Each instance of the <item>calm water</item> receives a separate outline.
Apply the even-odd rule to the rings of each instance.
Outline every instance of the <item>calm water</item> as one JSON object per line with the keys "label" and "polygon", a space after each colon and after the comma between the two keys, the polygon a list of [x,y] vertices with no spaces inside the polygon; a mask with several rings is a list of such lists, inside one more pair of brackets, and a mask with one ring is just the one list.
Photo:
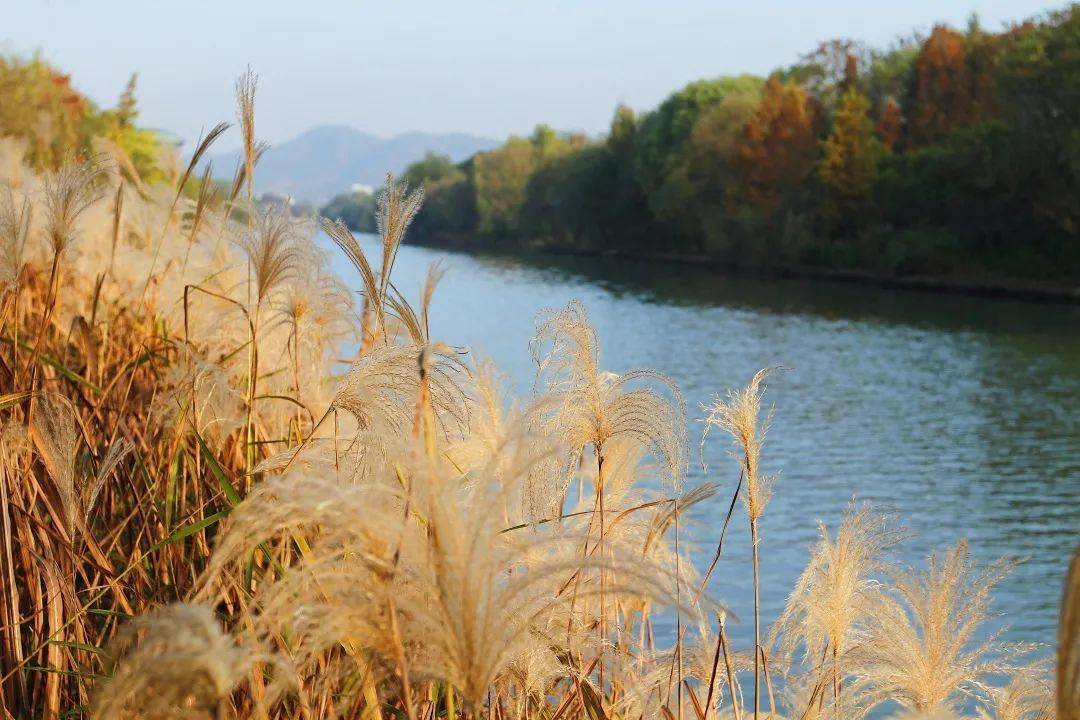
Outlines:
{"label": "calm water", "polygon": [[[675,379],[686,396],[693,449],[700,433],[701,404],[714,394],[744,384],[762,367],[781,365],[791,369],[772,379],[767,396],[777,407],[764,455],[764,469],[782,473],[762,522],[762,589],[765,620],[775,617],[804,565],[820,519],[833,527],[852,498],[895,512],[912,534],[900,550],[904,560],[919,564],[929,551],[966,537],[978,559],[1016,556],[1024,561],[995,594],[996,623],[1008,625],[1006,639],[1053,643],[1064,568],[1080,536],[1080,308],[890,290],[831,282],[727,277],[703,269],[647,263],[579,258],[516,259],[479,257],[404,246],[395,267],[395,283],[409,297],[415,297],[430,263],[439,260],[447,271],[432,310],[433,336],[497,362],[520,392],[528,392],[535,372],[527,350],[538,309],[581,300],[600,333],[603,367],[618,372],[637,367],[655,367]],[[710,590],[742,619],[732,632],[741,648],[752,642],[752,607],[748,533],[741,507]],[[711,501],[696,506],[690,531],[700,569],[710,560],[739,470],[719,436],[711,436],[704,457],[721,490]],[[695,461],[688,484],[706,479]],[[343,259],[337,266],[349,278]]]}

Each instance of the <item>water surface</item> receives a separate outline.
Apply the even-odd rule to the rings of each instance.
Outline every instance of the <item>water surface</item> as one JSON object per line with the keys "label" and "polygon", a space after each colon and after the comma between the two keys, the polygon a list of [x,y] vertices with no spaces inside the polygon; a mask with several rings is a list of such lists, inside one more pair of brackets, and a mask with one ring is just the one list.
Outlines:
{"label": "water surface", "polygon": [[[1007,555],[1024,560],[995,593],[996,625],[1007,625],[1006,639],[1053,644],[1062,583],[1069,556],[1080,537],[1080,307],[885,289],[838,282],[731,277],[703,268],[609,259],[480,257],[404,246],[395,266],[395,284],[409,297],[416,297],[429,264],[438,260],[446,271],[432,310],[433,336],[495,361],[519,392],[529,392],[535,371],[527,349],[538,309],[582,300],[600,334],[603,367],[614,372],[649,366],[670,375],[685,393],[695,456],[701,429],[702,404],[715,394],[744,385],[760,367],[783,366],[789,369],[771,380],[767,396],[777,407],[763,457],[764,470],[781,472],[774,497],[761,522],[763,619],[776,617],[805,562],[820,519],[833,528],[853,498],[896,514],[911,533],[898,551],[905,562],[921,563],[929,552],[967,538],[974,555],[984,561]],[[718,434],[705,447],[707,474],[693,461],[689,484],[712,480],[721,484],[719,495],[695,508],[689,530],[700,569],[710,560],[739,471]],[[740,648],[752,643],[750,549],[744,513],[733,525],[710,591],[742,618],[731,633]],[[352,279],[343,259],[334,264]]]}

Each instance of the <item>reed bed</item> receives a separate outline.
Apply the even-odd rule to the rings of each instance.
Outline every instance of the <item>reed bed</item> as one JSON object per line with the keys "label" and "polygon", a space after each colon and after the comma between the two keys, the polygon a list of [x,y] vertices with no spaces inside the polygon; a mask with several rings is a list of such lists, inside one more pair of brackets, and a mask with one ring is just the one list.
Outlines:
{"label": "reed bed", "polygon": [[[792,589],[759,587],[759,558],[768,556],[767,498],[784,487],[761,470],[770,411],[764,399],[768,370],[701,410],[706,442],[731,442],[733,463],[706,471],[710,482],[690,488],[687,412],[676,384],[654,370],[604,371],[599,337],[579,303],[540,314],[536,333],[537,389],[530,397],[509,398],[497,368],[470,359],[428,322],[440,275],[436,267],[414,302],[393,283],[393,260],[423,197],[388,178],[379,203],[379,246],[372,258],[345,227],[321,224],[362,277],[362,287],[345,288],[313,241],[318,225],[254,203],[253,181],[262,147],[254,136],[255,76],[249,72],[236,83],[244,156],[231,187],[217,188],[199,162],[225,126],[207,133],[190,162],[148,185],[115,150],[39,174],[22,163],[25,147],[0,140],[0,380],[0,491],[2,592],[0,702],[6,718],[589,718],[997,718],[1079,718],[1080,568],[1074,559],[1065,595],[1058,653],[1003,642],[984,631],[992,590],[1010,563],[978,567],[962,542],[929,558],[924,568],[898,567],[891,552],[904,536],[893,520],[854,504],[834,533],[823,526],[804,573]],[[718,560],[741,497],[753,546],[754,647],[732,646]],[[696,534],[717,539],[713,563],[698,569],[686,554],[686,510],[721,492],[730,511]],[[772,628],[761,627],[759,593],[789,593],[787,608]],[[666,645],[653,629],[662,611],[676,617],[676,636]]]}

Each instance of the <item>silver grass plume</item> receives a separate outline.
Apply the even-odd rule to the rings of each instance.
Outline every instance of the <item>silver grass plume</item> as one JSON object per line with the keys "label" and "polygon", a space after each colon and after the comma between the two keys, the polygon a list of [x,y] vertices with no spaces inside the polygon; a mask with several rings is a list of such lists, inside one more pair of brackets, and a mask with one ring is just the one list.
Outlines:
{"label": "silver grass plume", "polygon": [[[258,592],[255,622],[263,636],[288,635],[291,655],[301,669],[324,661],[326,651],[341,644],[350,653],[366,650],[381,658],[384,668],[393,668],[404,654],[413,677],[451,682],[473,708],[480,704],[489,688],[511,681],[513,668],[549,666],[566,637],[566,611],[573,599],[565,580],[584,567],[601,562],[579,556],[579,535],[558,532],[552,524],[543,532],[507,531],[503,519],[514,481],[498,480],[480,470],[467,479],[415,450],[412,461],[400,460],[395,471],[398,480],[356,485],[293,473],[264,482],[237,508],[214,553],[205,586],[208,593],[218,580],[237,577],[253,547],[282,533],[304,537],[305,553],[281,578],[263,585]],[[654,593],[661,603],[670,600],[664,589],[671,581],[662,570],[634,554],[603,559],[625,582],[607,587],[608,596],[630,598]],[[401,634],[390,631],[391,601]],[[585,587],[578,599],[597,591]]]}
{"label": "silver grass plume", "polygon": [[299,248],[299,233],[295,222],[283,207],[257,212],[254,227],[242,230],[238,242],[251,264],[256,302],[258,304],[297,273],[301,256]]}
{"label": "silver grass plume", "polygon": [[1006,684],[989,690],[989,702],[978,710],[978,720],[1052,720],[1055,716],[1054,707],[1054,692],[1051,669],[1048,662],[1037,662],[1017,669]]}
{"label": "silver grass plume", "polygon": [[29,197],[24,197],[21,203],[16,203],[13,191],[9,185],[0,190],[0,287],[9,290],[16,286],[25,262],[25,248],[29,233],[31,217],[31,208]]}
{"label": "silver grass plume", "polygon": [[134,618],[109,645],[107,654],[111,667],[111,676],[96,689],[90,716],[95,720],[118,720],[128,718],[144,720],[168,720],[198,717],[211,718],[217,716],[219,706],[250,671],[257,656],[251,649],[240,646],[221,627],[207,606],[179,602]]}
{"label": "silver grass plume", "polygon": [[575,300],[565,308],[541,313],[531,350],[538,367],[538,379],[547,380],[545,390],[550,401],[548,411],[542,422],[543,428],[562,440],[566,448],[564,465],[552,490],[554,507],[560,504],[582,451],[589,444],[601,450],[608,441],[623,440],[640,445],[658,461],[661,478],[674,488],[680,488],[686,470],[685,407],[682,396],[674,382],[657,371],[642,369],[616,374],[602,372],[599,367],[599,339],[583,307]]}
{"label": "silver grass plume", "polygon": [[891,699],[910,711],[924,713],[954,710],[959,700],[965,697],[987,698],[989,677],[1013,671],[1018,658],[1029,652],[1033,646],[1000,642],[998,630],[977,643],[975,639],[988,614],[991,590],[1014,567],[1011,561],[999,561],[982,568],[976,567],[965,541],[939,554],[932,554],[924,571],[907,571],[898,578],[894,590],[879,609],[872,633],[860,652],[861,675],[866,681],[869,702],[875,703]]}
{"label": "silver grass plume", "polygon": [[249,204],[254,205],[254,171],[258,158],[259,151],[255,135],[255,98],[258,81],[258,77],[249,66],[246,70],[237,80],[235,86],[237,105],[237,119],[241,130],[242,140],[244,170],[243,177],[247,184]]}
{"label": "silver grass plume", "polygon": [[717,397],[706,409],[705,427],[701,441],[703,445],[710,429],[716,427],[731,435],[738,449],[732,455],[740,460],[746,492],[744,498],[748,514],[753,521],[760,518],[771,496],[775,476],[762,475],[760,471],[760,460],[761,452],[772,417],[772,409],[762,418],[761,413],[761,402],[764,391],[763,382],[775,370],[763,369],[756,373],[749,384],[744,389],[729,391],[726,398]]}
{"label": "silver grass plume", "polygon": [[92,158],[84,163],[67,163],[56,172],[47,176],[44,181],[43,205],[47,240],[56,259],[76,240],[79,217],[99,198],[98,182],[106,172],[99,158]]}
{"label": "silver grass plume", "polygon": [[81,508],[80,495],[76,472],[77,451],[82,440],[74,407],[64,396],[48,392],[38,399],[33,410],[30,428],[33,443],[57,491],[61,506],[61,511],[69,536],[75,531],[75,520]]}
{"label": "silver grass plume", "polygon": [[[873,513],[867,505],[849,510],[833,539],[824,524],[819,524],[820,539],[814,548],[809,562],[791,592],[784,611],[774,624],[769,638],[779,644],[779,657],[789,663],[799,649],[808,674],[806,682],[817,689],[817,704],[834,707],[826,716],[848,718],[860,718],[867,708],[860,701],[857,685],[845,686],[845,678],[852,673],[858,674],[857,660],[859,648],[867,641],[884,597],[884,588],[878,578],[891,569],[884,555],[901,538],[901,533],[891,527],[885,517]],[[809,708],[795,708],[799,713]]]}

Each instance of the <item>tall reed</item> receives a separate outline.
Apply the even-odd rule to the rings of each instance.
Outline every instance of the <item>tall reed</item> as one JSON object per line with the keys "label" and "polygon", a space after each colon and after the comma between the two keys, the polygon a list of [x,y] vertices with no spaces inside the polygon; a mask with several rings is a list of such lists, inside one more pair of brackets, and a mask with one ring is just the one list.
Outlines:
{"label": "tall reed", "polygon": [[761,418],[761,400],[764,390],[762,383],[772,370],[760,370],[744,390],[729,393],[726,399],[717,399],[708,409],[705,433],[712,426],[718,427],[731,435],[741,452],[742,478],[745,489],[744,500],[750,527],[753,573],[754,641],[754,719],[758,719],[760,711],[760,676],[764,659],[764,648],[761,641],[759,557],[759,521],[770,498],[775,476],[762,475],[760,469],[760,456],[771,415]]}

